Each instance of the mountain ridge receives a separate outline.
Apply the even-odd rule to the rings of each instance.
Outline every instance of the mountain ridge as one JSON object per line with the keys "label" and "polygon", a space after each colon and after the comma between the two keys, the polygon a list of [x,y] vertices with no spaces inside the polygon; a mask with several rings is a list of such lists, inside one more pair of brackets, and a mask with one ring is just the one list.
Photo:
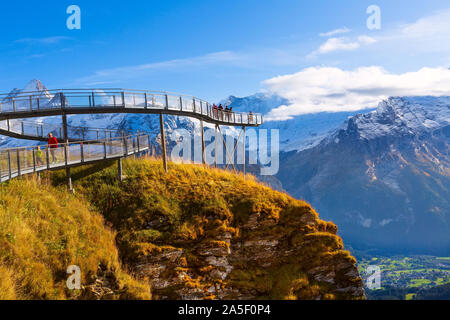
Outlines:
{"label": "mountain ridge", "polygon": [[335,221],[341,226],[342,236],[354,247],[377,247],[383,250],[448,253],[450,249],[449,215],[450,209],[450,169],[449,148],[450,128],[449,123],[450,97],[392,97],[380,103],[376,111],[352,117],[315,147],[300,152],[282,153],[280,163],[280,173],[276,176],[283,183],[283,188],[295,197],[307,200],[327,218]]}

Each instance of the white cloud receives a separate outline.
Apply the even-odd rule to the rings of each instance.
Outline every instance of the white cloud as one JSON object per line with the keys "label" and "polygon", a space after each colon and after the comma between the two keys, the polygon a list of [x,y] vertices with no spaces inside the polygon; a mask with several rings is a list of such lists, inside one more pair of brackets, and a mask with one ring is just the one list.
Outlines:
{"label": "white cloud", "polygon": [[65,40],[70,40],[73,38],[62,36],[52,36],[54,37],[36,38],[28,38],[20,39],[13,42],[18,43],[20,43],[34,45],[34,44],[47,45],[55,44],[61,42]]}
{"label": "white cloud", "polygon": [[86,83],[89,85],[108,82],[112,79],[120,79],[122,80],[139,77],[153,71],[170,70],[182,70],[183,68],[196,67],[215,64],[237,64],[241,63],[246,59],[245,57],[234,53],[230,51],[222,51],[189,58],[177,59],[151,63],[135,65],[99,70],[93,74],[77,80],[79,82]]}
{"label": "white cloud", "polygon": [[424,53],[438,53],[442,55],[450,53],[450,9],[445,9],[421,18],[411,23],[405,23],[394,25],[388,28],[384,28],[378,32],[372,33],[372,36],[361,35],[356,37],[330,37],[342,33],[340,31],[345,29],[337,29],[327,33],[320,34],[320,36],[329,36],[329,38],[307,57],[309,58],[341,51],[352,51],[363,48],[364,46],[376,43],[378,44],[371,48],[373,54],[389,52],[398,56],[406,54],[417,56]]}
{"label": "white cloud", "polygon": [[330,38],[324,43],[315,51],[308,56],[313,57],[322,54],[326,54],[331,52],[340,51],[348,51],[355,50],[359,48],[363,45],[367,45],[375,43],[377,40],[371,37],[367,36],[360,36],[354,39],[351,39],[343,37],[335,38]]}
{"label": "white cloud", "polygon": [[331,37],[340,34],[347,33],[351,31],[349,28],[345,27],[337,29],[324,33],[323,33],[318,34],[322,37]]}
{"label": "white cloud", "polygon": [[291,103],[272,110],[265,116],[265,120],[287,120],[297,115],[310,113],[325,112],[353,111],[376,107],[380,101],[390,96],[433,95],[450,95],[450,71],[446,68],[423,68],[417,71],[398,74],[390,73],[377,65],[370,67],[362,67],[352,71],[348,71],[333,67],[313,67],[305,69],[295,74],[275,77],[264,82],[270,91],[287,99]]}
{"label": "white cloud", "polygon": [[259,48],[253,50],[237,52],[231,51],[225,51],[209,53],[203,55],[178,59],[134,65],[123,66],[119,67],[98,70],[87,76],[77,79],[75,83],[82,83],[85,85],[95,85],[99,83],[110,83],[111,79],[123,81],[129,79],[135,79],[150,74],[164,71],[193,72],[199,68],[204,67],[222,66],[251,70],[259,70],[263,68],[291,66],[304,62],[304,53],[300,53],[295,50],[283,50],[271,48]]}

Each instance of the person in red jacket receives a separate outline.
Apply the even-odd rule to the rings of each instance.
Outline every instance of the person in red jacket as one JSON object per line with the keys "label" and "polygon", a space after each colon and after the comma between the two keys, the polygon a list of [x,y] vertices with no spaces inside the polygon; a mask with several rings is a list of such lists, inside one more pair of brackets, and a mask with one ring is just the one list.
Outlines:
{"label": "person in red jacket", "polygon": [[55,156],[55,151],[58,147],[58,141],[56,137],[51,133],[49,133],[48,137],[49,137],[48,141],[48,145],[52,158],[52,163],[56,163],[57,161],[56,154]]}

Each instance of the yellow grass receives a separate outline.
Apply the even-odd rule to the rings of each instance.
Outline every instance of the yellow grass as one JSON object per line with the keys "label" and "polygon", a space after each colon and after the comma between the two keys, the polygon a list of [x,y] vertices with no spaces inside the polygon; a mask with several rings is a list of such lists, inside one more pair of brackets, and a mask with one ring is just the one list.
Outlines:
{"label": "yellow grass", "polygon": [[100,266],[113,272],[122,291],[116,297],[150,298],[149,287],[138,283],[122,271],[115,242],[115,234],[105,226],[102,216],[89,208],[86,203],[70,194],[63,188],[55,188],[44,183],[41,184],[31,178],[12,181],[0,186],[0,299],[72,299],[81,297],[83,293],[66,289],[67,267],[71,265],[77,265],[81,268],[83,285],[88,285],[94,281]]}

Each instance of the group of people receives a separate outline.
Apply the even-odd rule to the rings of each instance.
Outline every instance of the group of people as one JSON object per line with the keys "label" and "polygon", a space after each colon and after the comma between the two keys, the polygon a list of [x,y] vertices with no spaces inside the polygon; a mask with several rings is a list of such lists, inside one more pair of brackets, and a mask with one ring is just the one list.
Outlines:
{"label": "group of people", "polygon": [[226,106],[224,109],[221,103],[218,107],[216,104],[214,104],[212,109],[214,118],[219,119],[223,121],[224,120],[230,121],[232,118],[233,112],[233,108],[231,107]]}
{"label": "group of people", "polygon": [[[57,157],[55,153],[59,146],[59,143],[56,137],[51,133],[49,133],[48,138],[48,146],[47,146],[50,152],[52,163],[57,163],[58,161]],[[44,154],[40,146],[37,146],[35,151],[36,163],[39,167],[40,166],[44,165],[45,161],[43,160],[44,158]]]}

